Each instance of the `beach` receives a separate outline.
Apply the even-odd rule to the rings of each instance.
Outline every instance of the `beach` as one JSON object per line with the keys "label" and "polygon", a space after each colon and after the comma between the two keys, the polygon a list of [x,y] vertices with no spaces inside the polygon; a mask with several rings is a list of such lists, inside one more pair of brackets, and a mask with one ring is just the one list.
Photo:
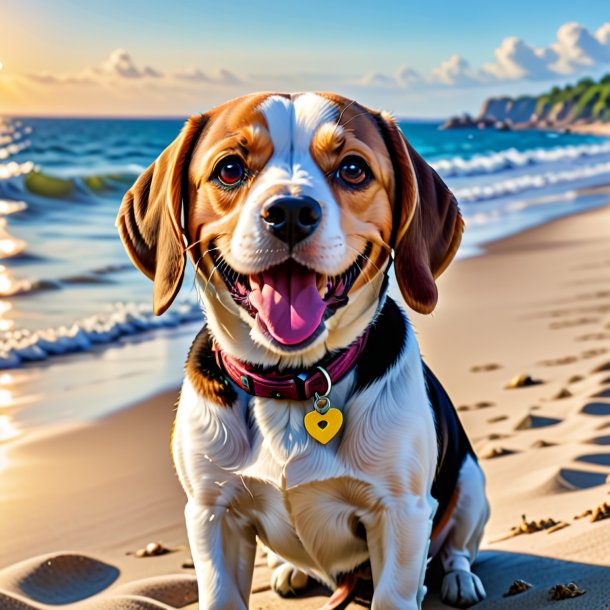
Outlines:
{"label": "beach", "polygon": [[[481,576],[489,597],[476,608],[487,609],[556,607],[548,598],[551,586],[573,582],[586,593],[558,607],[597,609],[610,608],[610,519],[603,520],[604,510],[586,514],[609,500],[610,424],[610,205],[554,220],[485,246],[481,255],[456,261],[439,280],[439,306],[430,317],[409,313],[425,359],[450,393],[487,476],[491,515],[475,572]],[[62,424],[0,447],[0,609],[7,610],[47,609],[70,604],[69,608],[140,609],[196,608],[197,591],[183,521],[184,497],[174,473],[168,446],[178,389],[174,388],[97,419]],[[270,569],[259,552],[250,609],[313,609],[322,606],[329,592],[317,587],[303,599],[280,600],[269,588]],[[152,542],[160,542],[171,552],[153,557],[136,557],[135,552]],[[538,525],[547,529],[514,535],[524,516],[529,523],[553,519]],[[502,597],[517,578],[528,582],[533,587],[515,596]],[[424,609],[444,609],[433,582]],[[506,386],[519,374],[527,385],[510,389]]]}

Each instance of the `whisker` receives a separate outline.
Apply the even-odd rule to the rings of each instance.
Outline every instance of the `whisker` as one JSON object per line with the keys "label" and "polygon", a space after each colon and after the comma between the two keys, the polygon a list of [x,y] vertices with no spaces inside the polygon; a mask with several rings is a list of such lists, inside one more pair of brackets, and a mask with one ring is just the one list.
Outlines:
{"label": "whisker", "polygon": [[[369,262],[378,272],[382,272],[382,271],[374,261],[368,256],[367,256],[349,244],[346,244],[348,248],[349,248],[358,253],[359,256]],[[357,265],[358,261],[358,257],[355,262]],[[362,267],[361,270],[362,272]]]}
{"label": "whisker", "polygon": [[[368,284],[373,278],[367,272],[359,263],[358,257],[354,263],[354,264],[365,277],[365,281],[366,280]],[[353,247],[348,245],[348,247],[352,248],[354,251],[358,252],[360,256],[369,262],[377,271],[381,272],[378,266],[368,257],[360,253]]]}
{"label": "whisker", "polygon": [[352,234],[355,236],[360,237],[384,249],[385,249],[391,256],[393,252],[393,248],[382,239],[381,238],[377,239],[372,239],[368,236],[363,235],[359,234]]}
{"label": "whisker", "polygon": [[340,123],[342,118],[344,114],[355,102],[355,100],[352,100],[342,109],[339,116],[337,120],[337,126],[340,126]]}
{"label": "whisker", "polygon": [[363,112],[356,115],[341,125],[343,127],[344,127],[357,118],[361,116],[364,116],[370,114],[367,112]]}

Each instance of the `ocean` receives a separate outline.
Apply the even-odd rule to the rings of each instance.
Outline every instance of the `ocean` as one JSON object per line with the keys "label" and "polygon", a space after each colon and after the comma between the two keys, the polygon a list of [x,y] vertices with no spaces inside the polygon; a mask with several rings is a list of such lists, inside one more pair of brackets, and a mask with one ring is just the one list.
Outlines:
{"label": "ocean", "polygon": [[[137,177],[178,133],[183,120],[0,118],[0,263],[0,394],[0,441],[19,438],[25,429],[41,424],[100,416],[165,387],[175,386],[180,377],[187,347],[202,319],[190,274],[185,282],[177,305],[159,319],[151,314],[151,283],[130,264],[113,224],[123,194]],[[582,135],[532,131],[506,132],[470,130],[441,131],[435,122],[403,121],[399,125],[418,152],[437,169],[459,199],[467,228],[459,256],[475,256],[485,243],[563,215],[604,204],[608,195],[589,192],[588,188],[610,183],[610,139]],[[41,184],[37,173],[61,179],[53,198],[48,196],[48,183]]]}

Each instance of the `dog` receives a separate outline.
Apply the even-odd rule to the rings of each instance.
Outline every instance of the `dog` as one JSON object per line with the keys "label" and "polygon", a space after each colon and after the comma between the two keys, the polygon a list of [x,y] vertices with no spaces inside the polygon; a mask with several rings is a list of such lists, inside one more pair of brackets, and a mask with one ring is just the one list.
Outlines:
{"label": "dog", "polygon": [[178,137],[135,182],[122,201],[117,221],[120,236],[134,264],[153,281],[153,309],[160,315],[171,305],[182,283],[187,255],[192,259],[206,323],[190,348],[172,436],[172,452],[176,470],[187,497],[185,518],[203,610],[245,610],[248,606],[257,540],[264,544],[277,565],[271,587],[282,596],[300,592],[312,577],[335,591],[324,608],[338,608],[353,596],[359,577],[371,574],[373,610],[420,609],[426,592],[424,577],[429,558],[438,556],[444,573],[440,595],[447,604],[465,608],[485,598],[484,586],[471,569],[489,513],[484,476],[448,396],[422,360],[416,339],[403,310],[386,293],[391,263],[405,303],[416,312],[430,313],[438,301],[435,280],[452,261],[461,240],[463,223],[455,198],[432,168],[416,153],[391,117],[333,93],[262,93],[243,96],[188,120]]}

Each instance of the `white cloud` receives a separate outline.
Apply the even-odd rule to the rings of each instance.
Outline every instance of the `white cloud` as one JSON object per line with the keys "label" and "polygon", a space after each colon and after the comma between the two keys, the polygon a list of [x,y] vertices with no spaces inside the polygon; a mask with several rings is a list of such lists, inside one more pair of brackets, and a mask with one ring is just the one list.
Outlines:
{"label": "white cloud", "polygon": [[39,73],[14,76],[25,86],[50,89],[68,86],[74,91],[103,87],[118,99],[125,92],[154,91],[157,97],[182,95],[194,99],[225,96],[229,94],[244,93],[250,89],[334,89],[350,92],[353,86],[357,95],[370,92],[376,95],[396,94],[404,97],[413,91],[466,89],[479,86],[489,86],[499,83],[563,79],[572,74],[579,75],[610,64],[610,22],[603,23],[594,33],[576,22],[563,24],[558,30],[555,39],[544,48],[536,48],[517,36],[505,38],[493,52],[493,60],[475,67],[466,58],[454,53],[426,75],[408,66],[402,65],[394,72],[374,71],[364,75],[323,73],[303,74],[287,73],[237,75],[223,67],[209,70],[193,67],[173,73],[147,65],[138,64],[126,49],[114,49],[103,62],[71,74]]}
{"label": "white cloud", "polygon": [[204,83],[226,85],[236,85],[242,82],[238,77],[231,72],[222,68],[209,75],[198,68],[190,68],[182,72],[174,75],[176,79],[192,83]]}
{"label": "white cloud", "polygon": [[610,22],[606,22],[595,32],[595,38],[603,45],[607,47],[610,46]]}
{"label": "white cloud", "polygon": [[439,83],[450,86],[468,86],[474,84],[479,84],[480,80],[475,74],[471,68],[469,62],[459,55],[455,54],[444,61],[436,68],[432,72],[430,79],[433,82]]}
{"label": "white cloud", "polygon": [[536,49],[517,37],[510,37],[503,40],[500,46],[494,51],[495,62],[484,64],[482,69],[483,73],[493,78],[501,80],[519,80],[523,79],[536,80],[551,78],[557,75],[549,68],[549,62],[555,60],[557,56],[554,52],[543,49]]}
{"label": "white cloud", "polygon": [[593,35],[586,27],[574,22],[563,24],[558,30],[555,42],[542,49],[535,48],[516,37],[506,38],[494,52],[495,61],[484,65],[482,70],[486,75],[499,80],[542,80],[580,73],[610,63],[610,23],[604,23]]}
{"label": "white cloud", "polygon": [[418,72],[406,66],[401,66],[394,75],[389,75],[379,72],[373,72],[356,79],[350,79],[348,83],[367,88],[392,89],[407,89],[415,85],[423,83],[424,80]]}
{"label": "white cloud", "polygon": [[405,87],[410,87],[418,84],[423,81],[422,76],[416,71],[406,66],[401,66],[398,70],[396,74],[396,81],[400,84]]}
{"label": "white cloud", "polygon": [[422,75],[410,68],[402,66],[394,76],[378,72],[370,73],[348,82],[362,87],[377,89],[407,90],[416,86],[420,89],[428,87],[458,88],[463,89],[475,86],[487,86],[506,81],[534,81],[558,79],[573,74],[577,75],[587,71],[610,63],[610,21],[603,24],[593,33],[579,23],[566,23],[557,30],[556,41],[543,48],[536,48],[517,36],[505,38],[494,52],[494,61],[485,63],[480,69],[475,69],[465,58],[458,54],[454,54],[442,62],[427,75]]}
{"label": "white cloud", "polygon": [[131,79],[152,78],[162,78],[163,74],[160,71],[148,66],[140,68],[135,64],[130,54],[125,49],[116,49],[110,53],[109,57],[98,66],[89,69],[90,71],[101,76]]}
{"label": "white cloud", "polygon": [[352,83],[366,87],[379,88],[393,88],[399,85],[394,77],[378,72],[366,74],[362,77],[353,81]]}
{"label": "white cloud", "polygon": [[557,41],[549,47],[556,53],[557,60],[551,67],[555,73],[570,74],[585,68],[589,68],[598,64],[610,62],[610,23],[603,24],[594,35],[586,28],[577,23],[571,22],[560,27],[557,33]]}

